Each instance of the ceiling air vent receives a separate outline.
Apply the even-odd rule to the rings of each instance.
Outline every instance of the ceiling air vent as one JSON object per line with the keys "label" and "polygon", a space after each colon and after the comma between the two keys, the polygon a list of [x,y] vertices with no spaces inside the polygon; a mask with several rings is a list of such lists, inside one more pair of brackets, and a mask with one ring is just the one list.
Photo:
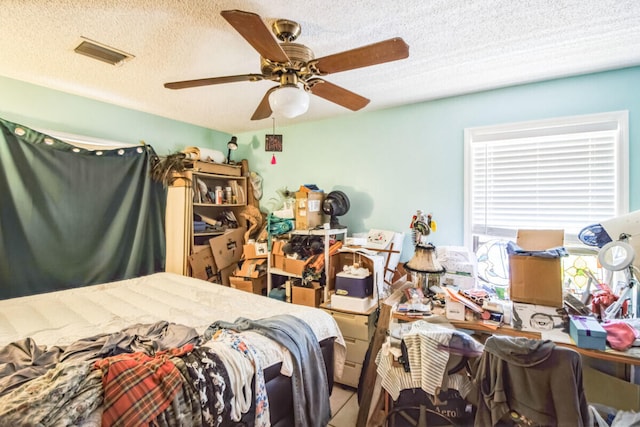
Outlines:
{"label": "ceiling air vent", "polygon": [[77,53],[114,65],[120,65],[126,61],[133,58],[134,56],[130,54],[97,42],[87,39],[83,37],[81,43],[73,50]]}

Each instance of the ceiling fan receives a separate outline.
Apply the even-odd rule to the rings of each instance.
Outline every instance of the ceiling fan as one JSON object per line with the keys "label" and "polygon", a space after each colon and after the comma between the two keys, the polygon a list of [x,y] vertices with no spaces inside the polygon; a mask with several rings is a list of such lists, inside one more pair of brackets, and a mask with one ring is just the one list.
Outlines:
{"label": "ceiling fan", "polygon": [[267,91],[250,120],[261,120],[269,117],[275,112],[290,118],[305,113],[308,107],[310,93],[354,111],[360,110],[369,103],[368,99],[318,77],[330,74],[407,58],[409,48],[402,38],[394,38],[316,59],[311,49],[302,44],[294,43],[301,31],[300,25],[293,21],[281,19],[274,22],[272,26],[273,34],[258,14],[237,10],[227,10],[220,13],[261,56],[261,73],[207,78],[166,83],[165,88],[178,89],[245,81],[271,80],[280,83]]}

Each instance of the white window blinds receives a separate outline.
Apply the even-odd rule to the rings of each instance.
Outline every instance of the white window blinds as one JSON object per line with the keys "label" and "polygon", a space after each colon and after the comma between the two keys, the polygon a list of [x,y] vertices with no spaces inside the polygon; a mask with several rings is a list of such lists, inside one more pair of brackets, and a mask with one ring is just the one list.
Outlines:
{"label": "white window blinds", "polygon": [[513,238],[519,228],[544,229],[564,229],[567,239],[572,240],[582,228],[628,211],[627,111],[568,118],[471,129],[465,130],[465,201],[466,235],[469,240],[479,236],[482,241],[492,238]]}

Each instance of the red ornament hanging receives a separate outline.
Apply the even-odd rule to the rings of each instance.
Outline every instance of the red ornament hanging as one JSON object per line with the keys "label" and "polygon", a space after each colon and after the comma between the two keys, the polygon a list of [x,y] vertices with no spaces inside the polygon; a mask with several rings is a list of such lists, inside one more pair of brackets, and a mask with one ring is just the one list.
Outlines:
{"label": "red ornament hanging", "polygon": [[271,164],[274,165],[276,164],[276,161],[275,154],[272,155]]}

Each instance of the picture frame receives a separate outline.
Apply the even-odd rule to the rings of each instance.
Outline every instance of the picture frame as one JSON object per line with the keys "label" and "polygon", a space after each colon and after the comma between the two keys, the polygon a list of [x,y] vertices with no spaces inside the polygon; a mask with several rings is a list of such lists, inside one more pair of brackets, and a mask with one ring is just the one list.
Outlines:
{"label": "picture frame", "polygon": [[265,151],[282,152],[283,139],[281,134],[265,134]]}

